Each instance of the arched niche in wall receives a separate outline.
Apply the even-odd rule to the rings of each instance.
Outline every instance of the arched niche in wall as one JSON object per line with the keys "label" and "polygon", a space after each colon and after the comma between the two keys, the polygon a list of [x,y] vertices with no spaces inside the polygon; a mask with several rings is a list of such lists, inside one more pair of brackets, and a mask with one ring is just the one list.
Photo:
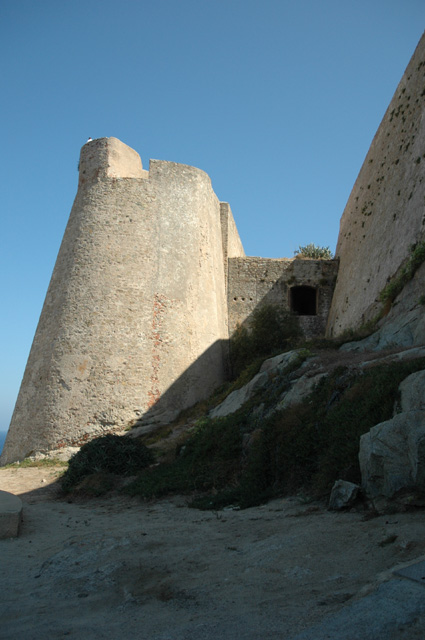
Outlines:
{"label": "arched niche in wall", "polygon": [[317,314],[317,292],[316,288],[309,286],[295,286],[290,288],[290,308],[296,315],[303,316],[313,316]]}

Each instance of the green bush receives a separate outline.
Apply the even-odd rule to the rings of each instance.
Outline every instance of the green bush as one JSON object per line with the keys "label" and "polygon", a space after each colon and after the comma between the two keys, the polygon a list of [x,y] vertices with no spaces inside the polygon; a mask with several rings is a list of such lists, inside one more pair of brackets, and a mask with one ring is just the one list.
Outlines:
{"label": "green bush", "polygon": [[298,258],[320,259],[324,260],[328,260],[333,259],[333,254],[329,247],[321,247],[311,243],[305,246],[301,246],[296,250],[294,251],[294,255]]}
{"label": "green bush", "polygon": [[189,493],[195,491],[214,491],[221,490],[237,478],[242,447],[242,437],[239,422],[232,416],[215,420],[204,419],[199,422],[193,434],[178,451],[176,458],[172,463],[163,463],[140,474],[136,480],[126,487],[124,491],[131,495],[138,495],[148,499],[174,493]]}
{"label": "green bush", "polygon": [[153,454],[148,448],[130,437],[109,434],[93,440],[82,446],[80,450],[70,459],[68,468],[62,478],[62,490],[68,492],[81,482],[86,476],[101,472],[105,472],[124,476],[135,475],[153,462]]}

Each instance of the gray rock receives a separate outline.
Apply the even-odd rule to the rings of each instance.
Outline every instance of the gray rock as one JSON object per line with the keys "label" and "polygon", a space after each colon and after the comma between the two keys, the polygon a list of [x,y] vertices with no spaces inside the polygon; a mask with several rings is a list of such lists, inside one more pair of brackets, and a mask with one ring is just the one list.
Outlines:
{"label": "gray rock", "polygon": [[270,373],[276,371],[276,370],[281,371],[298,360],[300,357],[300,352],[297,350],[294,350],[287,352],[265,360],[260,369],[260,373],[265,372]]}
{"label": "gray rock", "polygon": [[299,403],[310,394],[321,379],[328,374],[321,373],[314,376],[303,375],[301,378],[297,379],[289,390],[283,394],[279,402],[276,407],[276,410],[281,410],[283,409]]}
{"label": "gray rock", "polygon": [[362,485],[366,493],[372,498],[391,498],[399,491],[403,489],[425,489],[425,411],[408,411],[377,425],[361,437],[360,444],[359,459],[362,477]]}
{"label": "gray rock", "polygon": [[328,508],[331,510],[341,510],[349,507],[356,501],[360,487],[356,484],[338,479],[335,483],[332,489]]}
{"label": "gray rock", "polygon": [[[423,586],[407,580],[394,579],[380,585],[375,591],[360,599],[354,600],[335,614],[324,618],[319,624],[315,625],[291,638],[291,640],[394,640],[396,638],[423,638],[422,633],[415,635],[415,629],[421,629],[415,625],[425,615],[425,602]],[[412,634],[401,634],[403,629],[408,630],[412,629]]]}
{"label": "gray rock", "polygon": [[231,393],[222,403],[208,413],[211,418],[224,417],[235,412],[239,409],[261,388],[265,386],[269,378],[268,372],[260,372],[245,386]]}
{"label": "gray rock", "polygon": [[402,412],[417,410],[425,410],[425,369],[411,374],[401,383],[399,388],[401,393],[401,408]]}
{"label": "gray rock", "polygon": [[267,384],[271,374],[283,372],[285,368],[297,361],[300,357],[300,352],[296,349],[265,360],[260,369],[259,373],[245,386],[233,392],[219,405],[209,412],[211,418],[223,417],[235,412],[241,408],[256,392]]}

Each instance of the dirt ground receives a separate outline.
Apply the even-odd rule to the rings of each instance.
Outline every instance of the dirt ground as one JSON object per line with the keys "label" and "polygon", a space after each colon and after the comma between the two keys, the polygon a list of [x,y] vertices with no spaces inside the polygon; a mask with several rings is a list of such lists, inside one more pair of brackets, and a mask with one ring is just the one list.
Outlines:
{"label": "dirt ground", "polygon": [[119,496],[73,501],[61,496],[57,480],[61,468],[0,469],[0,488],[20,496],[24,505],[24,517],[20,537],[1,541],[0,604],[0,638],[30,640],[65,638],[142,640],[289,639],[372,590],[381,582],[390,578],[394,567],[425,559],[424,510],[369,518],[363,510],[334,514],[320,504],[303,504],[299,499],[279,499],[262,506],[242,511],[229,509],[219,512],[202,512],[187,508],[184,496],[150,503]]}

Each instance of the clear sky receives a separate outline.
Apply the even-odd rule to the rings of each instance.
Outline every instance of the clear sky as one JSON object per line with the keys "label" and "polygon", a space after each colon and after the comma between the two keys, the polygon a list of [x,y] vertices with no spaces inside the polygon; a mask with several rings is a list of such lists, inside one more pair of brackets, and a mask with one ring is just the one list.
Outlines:
{"label": "clear sky", "polygon": [[0,161],[2,312],[0,316],[0,431],[7,429],[49,280],[77,187],[77,166],[80,148],[89,138],[116,136],[140,153],[145,169],[152,158],[191,164],[208,172],[219,200],[229,201],[247,254],[268,257],[291,257],[298,246],[311,242],[335,248],[341,214],[374,134],[425,27],[425,3],[421,0],[248,0],[30,0],[3,0],[0,5],[1,92],[2,151]]}

